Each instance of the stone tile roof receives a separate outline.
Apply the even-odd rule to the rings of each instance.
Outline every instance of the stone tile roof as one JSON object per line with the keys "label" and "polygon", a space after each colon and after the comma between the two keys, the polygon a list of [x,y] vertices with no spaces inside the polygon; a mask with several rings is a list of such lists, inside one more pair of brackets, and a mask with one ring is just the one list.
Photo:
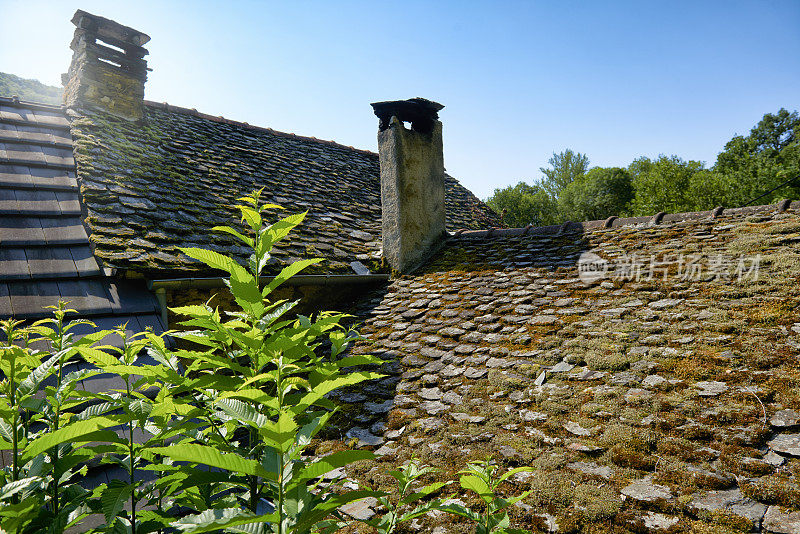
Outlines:
{"label": "stone tile roof", "polygon": [[34,319],[52,315],[44,306],[55,305],[59,298],[70,301],[70,307],[76,309],[82,317],[90,318],[103,328],[110,328],[127,321],[130,331],[142,331],[148,326],[162,332],[158,304],[141,282],[112,279],[92,253],[88,235],[81,221],[82,213],[68,120],[59,107],[21,102],[0,97],[0,318]]}
{"label": "stone tile roof", "polygon": [[[342,395],[344,414],[340,421],[342,433],[379,448],[380,460],[347,473],[376,486],[389,487],[388,469],[413,455],[442,469],[444,481],[468,461],[490,455],[507,466],[533,465],[538,471],[515,478],[516,491],[534,491],[514,513],[517,525],[531,528],[553,522],[568,532],[655,532],[662,530],[725,533],[737,529],[795,533],[800,512],[800,205],[796,201],[784,213],[771,206],[725,211],[715,219],[705,213],[659,216],[657,226],[647,219],[588,223],[557,228],[464,233],[451,239],[447,246],[422,270],[366,297],[356,309],[367,341],[355,350],[381,355],[388,378]],[[608,261],[605,276],[583,282],[577,265],[584,252]],[[422,519],[431,528],[442,523],[442,517]]]}
{"label": "stone tile roof", "polygon": [[[237,197],[263,187],[265,198],[292,211],[309,210],[309,216],[287,244],[275,251],[276,264],[314,255],[328,259],[320,268],[332,273],[353,273],[350,262],[358,261],[377,271],[380,246],[380,199],[378,155],[325,141],[270,130],[163,104],[146,103],[146,119],[141,125],[91,111],[70,112],[80,184],[95,254],[110,266],[161,278],[199,274],[201,267],[180,254],[178,246],[211,246],[236,255],[242,251],[232,241],[211,231],[212,226],[233,223],[238,212],[234,207]],[[447,176],[448,225],[452,229],[479,229],[499,225],[499,217],[454,179]]]}

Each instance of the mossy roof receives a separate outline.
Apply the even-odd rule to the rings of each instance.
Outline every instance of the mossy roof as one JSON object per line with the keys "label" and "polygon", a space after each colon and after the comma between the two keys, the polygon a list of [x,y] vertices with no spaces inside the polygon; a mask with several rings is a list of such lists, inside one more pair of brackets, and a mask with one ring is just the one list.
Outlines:
{"label": "mossy roof", "polygon": [[[433,478],[453,479],[467,461],[491,456],[505,467],[533,465],[533,474],[516,476],[504,493],[533,492],[512,512],[514,525],[545,532],[548,522],[567,532],[671,532],[792,531],[800,517],[800,202],[783,213],[771,206],[726,211],[714,219],[709,213],[664,217],[658,225],[645,219],[604,229],[602,221],[542,233],[536,229],[467,233],[454,237],[425,268],[365,297],[357,309],[366,341],[354,350],[381,356],[386,378],[342,395],[341,433],[379,449],[380,460],[352,468],[347,474],[381,489],[390,488],[389,468],[414,456],[443,470]],[[579,275],[579,259],[590,252],[609,263],[605,276],[584,282]],[[439,515],[420,519],[422,532],[456,520]],[[474,495],[455,491],[465,503],[481,506]]]}
{"label": "mossy roof", "polygon": [[[237,222],[236,198],[263,188],[262,199],[285,207],[287,213],[309,210],[307,220],[275,254],[274,271],[279,264],[315,255],[327,259],[318,269],[330,273],[353,273],[350,263],[357,261],[376,271],[379,258],[381,216],[378,155],[334,143],[251,126],[171,106],[147,103],[144,121],[133,123],[98,111],[70,111],[79,181],[95,254],[110,266],[158,278],[203,274],[201,267],[177,251],[180,246],[210,247],[245,258],[242,249],[226,236],[215,234],[212,227]],[[451,230],[487,228],[499,224],[498,216],[453,178],[446,176],[447,225]]]}

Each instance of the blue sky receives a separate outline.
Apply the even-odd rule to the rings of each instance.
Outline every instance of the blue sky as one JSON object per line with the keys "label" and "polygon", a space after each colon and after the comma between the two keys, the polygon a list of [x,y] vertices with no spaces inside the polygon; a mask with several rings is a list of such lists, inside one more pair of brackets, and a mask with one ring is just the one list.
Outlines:
{"label": "blue sky", "polygon": [[724,2],[466,2],[270,2],[72,1],[0,0],[0,70],[56,85],[70,63],[71,15],[78,8],[111,18],[151,35],[149,65],[153,69],[146,87],[146,98],[287,131],[376,151],[377,120],[372,114],[369,102],[420,96],[442,102],[446,169],[483,199],[497,187],[537,179],[551,154],[569,148],[587,154],[593,166],[626,166],[637,157],[670,154],[711,163],[733,134],[746,134],[765,112],[800,109],[800,1]]}

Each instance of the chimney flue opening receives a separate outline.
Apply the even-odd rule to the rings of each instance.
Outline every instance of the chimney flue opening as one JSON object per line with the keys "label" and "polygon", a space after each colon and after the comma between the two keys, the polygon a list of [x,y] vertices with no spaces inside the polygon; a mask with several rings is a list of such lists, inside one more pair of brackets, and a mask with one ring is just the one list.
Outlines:
{"label": "chimney flue opening", "polygon": [[419,97],[406,100],[377,102],[371,104],[375,114],[380,120],[379,130],[383,131],[389,128],[392,117],[396,117],[401,123],[410,123],[413,131],[426,134],[431,134],[436,120],[438,120],[438,112],[445,108],[441,104]]}

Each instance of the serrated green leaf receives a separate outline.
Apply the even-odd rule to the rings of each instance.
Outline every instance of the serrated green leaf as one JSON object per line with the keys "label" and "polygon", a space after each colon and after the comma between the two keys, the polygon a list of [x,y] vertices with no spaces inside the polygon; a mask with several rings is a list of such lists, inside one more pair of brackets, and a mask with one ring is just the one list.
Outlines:
{"label": "serrated green leaf", "polygon": [[256,515],[251,512],[238,508],[225,508],[223,509],[210,509],[194,515],[189,515],[171,523],[171,526],[182,532],[193,533],[199,533],[217,531],[234,526],[252,523],[265,522],[275,523],[279,518],[276,513],[268,514]]}
{"label": "serrated green leaf", "polygon": [[212,231],[229,234],[235,237],[247,245],[247,246],[252,248],[254,245],[253,239],[249,237],[243,235],[236,230],[228,226],[216,226],[212,228]]}
{"label": "serrated green leaf", "polygon": [[164,455],[176,461],[183,461],[202,464],[230,471],[241,474],[268,477],[269,475],[258,462],[245,458],[233,453],[223,453],[212,447],[196,444],[179,444],[166,447],[152,447],[147,449],[147,453]]}
{"label": "serrated green leaf", "polygon": [[484,502],[490,503],[494,497],[492,491],[486,481],[474,475],[462,475],[459,480],[461,486],[465,489],[473,491],[479,495]]}
{"label": "serrated green leaf", "polygon": [[101,503],[102,509],[105,519],[107,525],[111,525],[114,520],[123,508],[126,500],[130,497],[134,487],[120,480],[111,480],[101,494]]}
{"label": "serrated green leaf", "polygon": [[310,480],[321,476],[333,470],[347,465],[356,461],[374,459],[374,453],[364,450],[347,450],[336,452],[309,463],[294,480],[299,481]]}
{"label": "serrated green leaf", "polygon": [[37,476],[33,477],[29,477],[5,484],[0,490],[0,501],[3,501],[35,484],[41,483],[42,478]]}
{"label": "serrated green leaf", "polygon": [[243,280],[248,274],[245,269],[233,259],[217,252],[206,249],[192,247],[184,248],[182,247],[178,249],[191,258],[198,260],[215,269],[224,271],[232,275],[239,274]]}
{"label": "serrated green leaf", "polygon": [[103,430],[116,426],[125,421],[125,417],[120,415],[111,415],[109,416],[97,417],[87,420],[77,421],[50,433],[45,434],[29,443],[23,452],[23,461],[26,462],[50,448],[63,443],[69,443],[74,444],[102,439],[111,442],[115,442],[119,440],[115,432],[103,432]]}
{"label": "serrated green leaf", "polygon": [[290,278],[306,268],[312,265],[319,263],[324,260],[321,258],[311,258],[297,261],[283,268],[279,274],[274,277],[272,281],[265,287],[262,293],[263,297],[265,297]]}

